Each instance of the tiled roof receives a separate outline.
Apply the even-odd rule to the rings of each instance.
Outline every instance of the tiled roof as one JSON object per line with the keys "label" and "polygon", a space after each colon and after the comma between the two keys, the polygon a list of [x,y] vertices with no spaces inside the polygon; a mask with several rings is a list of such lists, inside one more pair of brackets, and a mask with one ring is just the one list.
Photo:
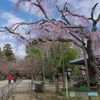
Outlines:
{"label": "tiled roof", "polygon": [[[84,57],[81,57],[70,61],[71,64],[82,65],[84,65]],[[86,55],[87,60],[88,59],[88,55]]]}

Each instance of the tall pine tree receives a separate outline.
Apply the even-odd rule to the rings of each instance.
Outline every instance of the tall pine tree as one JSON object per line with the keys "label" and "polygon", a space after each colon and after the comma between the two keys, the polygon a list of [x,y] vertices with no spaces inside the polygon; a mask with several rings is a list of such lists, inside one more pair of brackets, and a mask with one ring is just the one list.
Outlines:
{"label": "tall pine tree", "polygon": [[8,43],[3,47],[3,50],[4,54],[8,61],[16,60],[15,59],[15,57],[13,52],[12,49],[11,45]]}

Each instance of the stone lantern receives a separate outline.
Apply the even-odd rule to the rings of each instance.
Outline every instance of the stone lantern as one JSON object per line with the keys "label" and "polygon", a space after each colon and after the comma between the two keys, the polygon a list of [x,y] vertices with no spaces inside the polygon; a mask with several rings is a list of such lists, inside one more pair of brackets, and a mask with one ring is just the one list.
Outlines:
{"label": "stone lantern", "polygon": [[86,70],[85,66],[83,66],[78,69],[80,70],[82,75],[86,75]]}
{"label": "stone lantern", "polygon": [[67,75],[70,76],[71,74],[72,69],[68,68],[67,71]]}

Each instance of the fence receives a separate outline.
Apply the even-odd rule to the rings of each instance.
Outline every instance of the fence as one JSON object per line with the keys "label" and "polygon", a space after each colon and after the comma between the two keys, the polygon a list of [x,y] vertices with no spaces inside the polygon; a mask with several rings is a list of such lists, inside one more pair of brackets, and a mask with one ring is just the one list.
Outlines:
{"label": "fence", "polygon": [[1,95],[0,96],[0,100],[8,100],[9,97],[14,93],[14,89],[17,87],[15,86],[21,82],[21,80],[19,80],[15,83],[13,83],[9,85],[7,85],[3,88],[0,90]]}
{"label": "fence", "polygon": [[78,82],[86,79],[86,76],[70,76],[70,80],[72,80]]}
{"label": "fence", "polygon": [[70,80],[70,82],[69,86],[73,87],[74,85],[81,81],[86,79],[86,76],[69,76]]}
{"label": "fence", "polygon": [[8,90],[2,90],[2,97],[1,95],[0,100],[8,100],[8,98],[12,95],[13,91],[13,89],[11,88],[6,89]]}

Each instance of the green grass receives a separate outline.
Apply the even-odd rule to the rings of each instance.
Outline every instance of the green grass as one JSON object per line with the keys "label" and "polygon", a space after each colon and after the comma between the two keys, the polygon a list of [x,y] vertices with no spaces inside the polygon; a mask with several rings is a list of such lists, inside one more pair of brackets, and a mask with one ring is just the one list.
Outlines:
{"label": "green grass", "polygon": [[[71,97],[70,94],[71,91],[78,92],[90,92],[87,88],[86,86],[82,86],[78,88],[74,87],[68,87],[68,89],[69,95],[68,100],[89,100],[88,97],[89,96],[77,96]],[[100,89],[95,89],[97,90],[91,90],[91,92],[98,92],[99,94],[99,96],[93,96],[92,95],[91,100],[100,100]],[[62,87],[61,92],[63,92],[64,96],[65,98],[66,96],[66,88],[63,89]],[[62,100],[63,100],[63,99],[62,98]],[[67,99],[66,98],[66,100],[67,100]]]}
{"label": "green grass", "polygon": [[[76,96],[74,97],[69,97],[68,100],[89,100],[87,96],[78,97]],[[96,97],[91,97],[91,100],[100,100],[100,97],[98,96]]]}
{"label": "green grass", "polygon": [[[78,88],[72,87],[68,87],[68,91],[81,92],[89,92],[88,88],[86,86],[82,86]],[[66,92],[66,88],[62,88],[61,90],[62,92]]]}

